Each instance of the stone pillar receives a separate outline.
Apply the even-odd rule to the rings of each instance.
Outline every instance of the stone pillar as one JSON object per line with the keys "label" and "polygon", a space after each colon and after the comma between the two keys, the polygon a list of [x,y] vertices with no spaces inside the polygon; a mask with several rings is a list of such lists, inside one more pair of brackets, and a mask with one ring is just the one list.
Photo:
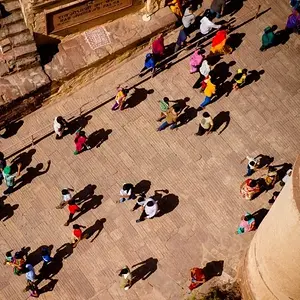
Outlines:
{"label": "stone pillar", "polygon": [[299,155],[294,166],[292,176],[286,184],[265,218],[255,234],[253,239],[247,252],[241,268],[241,287],[244,300],[296,300],[300,299],[300,179],[299,175],[300,169],[300,157]]}

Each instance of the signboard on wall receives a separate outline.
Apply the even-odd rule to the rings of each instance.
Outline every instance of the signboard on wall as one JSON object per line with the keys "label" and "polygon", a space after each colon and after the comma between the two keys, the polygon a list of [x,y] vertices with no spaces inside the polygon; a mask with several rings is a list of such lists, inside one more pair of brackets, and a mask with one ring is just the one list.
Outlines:
{"label": "signboard on wall", "polygon": [[50,10],[45,10],[47,34],[54,33],[62,30],[88,21],[113,12],[121,10],[128,7],[132,6],[132,0],[78,0],[70,3]]}

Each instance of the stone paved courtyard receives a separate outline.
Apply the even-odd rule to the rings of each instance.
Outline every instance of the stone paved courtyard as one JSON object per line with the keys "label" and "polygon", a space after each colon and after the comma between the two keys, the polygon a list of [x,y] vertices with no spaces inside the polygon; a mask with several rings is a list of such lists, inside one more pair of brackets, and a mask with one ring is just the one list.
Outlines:
{"label": "stone paved courtyard", "polygon": [[[189,105],[197,108],[204,97],[192,87],[198,77],[189,73],[187,51],[179,56],[179,62],[155,77],[138,85],[131,102],[133,107],[120,112],[111,112],[111,102],[92,112],[85,130],[89,135],[98,130],[112,130],[106,141],[98,147],[74,157],[73,136],[69,135],[58,141],[52,135],[37,144],[27,166],[35,167],[40,162],[45,167],[51,159],[50,171],[37,177],[7,198],[5,204],[12,207],[8,219],[0,223],[1,229],[0,249],[2,257],[10,249],[18,250],[22,247],[31,247],[31,253],[42,245],[53,245],[52,255],[60,247],[70,241],[71,228],[63,226],[68,216],[67,208],[61,210],[55,209],[60,200],[60,191],[64,186],[73,187],[78,192],[90,184],[96,185],[93,198],[96,203],[101,199],[101,204],[82,215],[75,223],[89,227],[102,218],[107,219],[98,237],[82,241],[70,256],[62,262],[61,268],[53,278],[58,280],[52,292],[41,295],[40,299],[125,300],[171,300],[183,299],[187,289],[190,267],[203,266],[209,261],[224,260],[224,268],[221,280],[225,281],[235,276],[240,258],[252,237],[252,233],[239,236],[234,234],[241,216],[245,211],[254,212],[263,207],[268,208],[269,192],[250,202],[242,199],[239,194],[239,185],[244,179],[246,162],[240,164],[245,155],[267,154],[275,157],[274,163],[294,162],[300,145],[299,67],[299,37],[292,35],[287,43],[263,52],[259,51],[261,33],[266,26],[275,24],[282,29],[290,9],[287,3],[272,2],[272,9],[260,17],[239,28],[235,33],[246,33],[240,45],[232,55],[226,57],[217,63],[236,61],[229,69],[233,75],[239,67],[264,72],[259,80],[220,99],[206,108],[214,117],[221,112],[230,112],[229,126],[220,134],[216,133],[202,137],[193,136],[198,127],[199,116],[177,130],[157,132],[159,109],[158,100],[165,96],[174,99],[190,97]],[[0,148],[4,151],[32,133],[50,124],[55,116],[67,114],[86,102],[97,100],[100,104],[113,96],[115,86],[137,73],[142,68],[144,53],[118,69],[84,87],[72,94],[50,104],[27,116],[17,134],[6,140],[0,140]],[[137,224],[138,211],[131,212],[134,202],[115,204],[121,185],[126,182],[138,183],[142,180],[151,181],[150,195],[157,189],[168,189],[175,202],[171,211],[160,217]],[[125,264],[130,266],[150,258],[158,259],[157,268],[146,281],[140,280],[128,291],[120,290],[117,270]],[[9,300],[26,299],[27,294],[22,293],[25,283],[25,276],[14,276],[10,267],[2,266],[0,276],[0,299]],[[237,14],[236,25],[254,16],[258,2],[245,2],[243,7]],[[176,32],[168,37],[168,41],[174,41],[177,36]],[[271,2],[265,1],[261,10],[268,8]],[[127,83],[131,86],[137,82],[136,78]],[[41,263],[34,268],[38,274]],[[39,287],[48,284],[47,279]]]}

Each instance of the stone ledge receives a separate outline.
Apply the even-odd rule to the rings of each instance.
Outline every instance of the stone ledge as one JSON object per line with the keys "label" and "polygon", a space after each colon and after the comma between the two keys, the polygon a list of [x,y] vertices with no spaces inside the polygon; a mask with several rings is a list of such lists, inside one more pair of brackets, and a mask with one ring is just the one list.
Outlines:
{"label": "stone ledge", "polygon": [[95,64],[100,64],[111,60],[128,50],[144,44],[152,37],[161,30],[165,30],[169,27],[173,27],[177,19],[171,11],[166,7],[154,14],[149,22],[143,22],[141,14],[137,14],[129,15],[98,27],[91,29],[103,28],[107,33],[111,43],[95,49],[92,48],[85,37],[85,33],[80,34],[71,39],[61,42],[58,47],[59,51],[55,56],[50,63],[46,64],[44,68],[46,72],[52,81],[64,81],[66,77],[75,76],[82,71],[95,66]]}
{"label": "stone ledge", "polygon": [[[105,28],[110,40],[110,43],[94,50],[87,41],[84,33],[79,34],[73,38],[62,41],[59,45],[59,51],[53,58],[50,63],[46,64],[43,69],[39,64],[39,56],[34,56],[34,50],[31,44],[27,47],[23,46],[29,44],[29,30],[25,34],[9,37],[10,42],[13,46],[18,45],[20,49],[14,55],[20,55],[16,65],[18,69],[28,65],[32,68],[21,71],[0,78],[0,88],[1,92],[0,103],[0,112],[1,116],[0,127],[35,110],[49,97],[55,95],[62,85],[68,85],[68,81],[79,75],[83,77],[91,70],[95,68],[104,68],[115,65],[122,60],[123,55],[127,58],[149,42],[151,38],[161,31],[166,31],[175,27],[176,18],[167,6],[153,15],[151,21],[145,23],[142,20],[142,14],[137,14],[129,15],[98,27]],[[8,71],[5,65],[0,67],[0,72],[3,74]]]}

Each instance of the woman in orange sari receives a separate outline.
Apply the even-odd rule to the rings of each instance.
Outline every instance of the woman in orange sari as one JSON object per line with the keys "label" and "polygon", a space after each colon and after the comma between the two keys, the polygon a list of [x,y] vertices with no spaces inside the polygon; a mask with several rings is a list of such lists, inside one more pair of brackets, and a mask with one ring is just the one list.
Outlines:
{"label": "woman in orange sari", "polygon": [[232,52],[232,48],[228,45],[226,44],[227,38],[227,31],[226,29],[222,29],[218,31],[212,40],[212,46],[210,50],[210,54],[213,55],[218,55],[229,54]]}
{"label": "woman in orange sari", "polygon": [[179,0],[168,0],[166,4],[177,17],[177,18],[181,20],[182,16],[183,16],[182,9],[181,1]]}
{"label": "woman in orange sari", "polygon": [[191,291],[196,288],[198,287],[206,281],[205,279],[205,275],[204,274],[203,269],[194,267],[196,268],[194,268],[191,269],[191,282],[189,286],[189,290]]}
{"label": "woman in orange sari", "polygon": [[241,184],[240,188],[240,192],[243,198],[244,198],[247,200],[252,200],[254,196],[255,195],[261,192],[261,188],[258,180],[251,179],[247,179]]}

